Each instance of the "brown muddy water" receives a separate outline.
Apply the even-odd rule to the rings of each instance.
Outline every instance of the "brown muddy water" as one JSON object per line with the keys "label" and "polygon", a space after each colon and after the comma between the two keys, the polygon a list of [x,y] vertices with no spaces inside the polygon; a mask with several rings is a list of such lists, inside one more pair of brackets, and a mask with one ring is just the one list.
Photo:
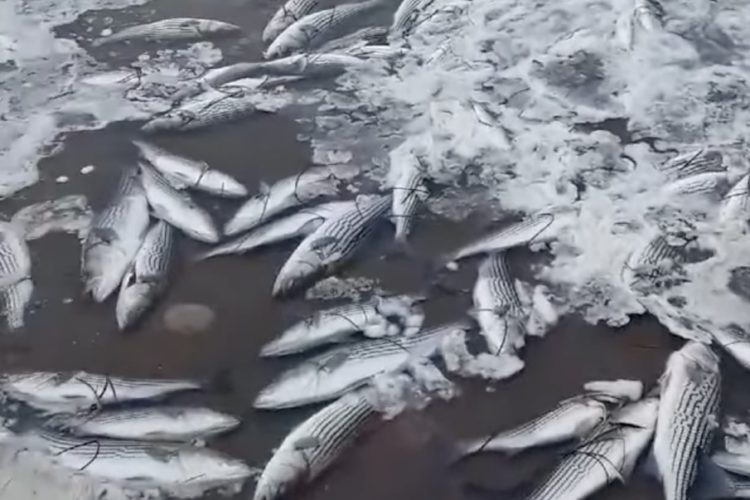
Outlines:
{"label": "brown muddy water", "polygon": [[[194,264],[187,259],[200,245],[183,239],[180,244],[181,251],[168,294],[136,331],[121,335],[115,326],[113,301],[98,305],[82,298],[79,273],[80,243],[73,235],[52,234],[31,242],[35,296],[25,330],[0,337],[0,370],[80,370],[130,376],[193,377],[212,380],[210,391],[189,400],[244,417],[241,429],[214,442],[215,447],[261,468],[286,434],[315,408],[264,413],[251,408],[256,393],[282,370],[297,361],[259,360],[258,349],[296,318],[332,303],[301,299],[272,300],[270,292],[275,275],[293,246],[285,245],[245,256],[224,257]],[[651,385],[658,377],[668,354],[682,344],[650,319],[637,318],[620,330],[588,325],[576,317],[567,317],[543,339],[530,341],[524,353],[526,368],[515,378],[492,385],[482,381],[460,381],[461,396],[449,402],[435,402],[422,412],[407,413],[373,428],[325,476],[291,495],[291,499],[348,500],[458,500],[480,498],[516,498],[554,466],[564,449],[541,450],[510,459],[493,455],[477,457],[455,466],[447,466],[452,439],[486,433],[521,422],[553,407],[557,401],[580,392],[582,383],[595,379],[635,378]],[[296,139],[296,123],[281,115],[265,115],[203,132],[156,137],[153,142],[174,152],[199,159],[231,174],[250,187],[297,173],[308,165],[311,151]],[[8,216],[28,204],[72,194],[85,194],[95,210],[105,203],[123,167],[133,164],[136,153],[129,141],[138,136],[138,124],[116,124],[100,131],[68,134],[60,152],[40,163],[41,182],[0,204],[0,212]],[[419,219],[413,237],[414,252],[425,259],[387,258],[391,235],[384,231],[374,245],[340,275],[377,278],[379,287],[394,292],[423,292],[429,260],[483,231],[473,219],[461,225],[427,215]],[[246,38],[219,42],[228,61],[259,59],[260,31],[277,6],[278,0],[162,0],[115,14],[115,22],[149,21],[169,17],[208,17],[237,23],[245,29]],[[161,321],[168,306],[184,302],[207,304],[218,316],[210,331],[190,336],[168,332]],[[434,292],[426,305],[428,324],[458,318],[471,306],[469,293],[447,294]],[[637,474],[627,486],[615,485],[593,497],[600,500],[661,499],[658,484]],[[725,406],[735,411],[749,407],[744,390],[750,378],[729,359],[725,359]],[[450,280],[456,288],[470,288],[476,263],[468,262]],[[513,271],[525,275],[532,259],[523,251],[510,252]],[[132,54],[103,52],[96,56],[116,67],[144,49],[134,46]],[[222,221],[231,210],[231,204],[200,198]],[[85,34],[82,20],[59,30],[64,37]],[[84,14],[94,26],[113,11]],[[249,498],[254,488],[250,481],[236,498]],[[95,164],[94,172],[82,176],[81,167]],[[54,180],[64,174],[71,180],[61,185]]]}

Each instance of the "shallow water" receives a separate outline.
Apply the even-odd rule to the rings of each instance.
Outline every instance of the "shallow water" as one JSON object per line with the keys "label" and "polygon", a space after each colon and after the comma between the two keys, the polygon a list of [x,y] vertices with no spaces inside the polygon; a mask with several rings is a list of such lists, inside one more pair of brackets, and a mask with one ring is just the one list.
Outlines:
{"label": "shallow water", "polygon": [[[113,300],[100,306],[82,298],[79,273],[80,245],[75,236],[55,233],[30,242],[36,291],[25,330],[0,337],[0,370],[80,370],[130,376],[193,377],[210,380],[211,392],[176,400],[198,402],[244,417],[241,430],[215,440],[215,447],[261,468],[290,429],[313,409],[261,413],[251,407],[256,393],[282,370],[297,361],[260,360],[257,355],[261,346],[294,320],[328,303],[295,298],[281,301],[270,299],[271,284],[293,245],[283,245],[242,257],[222,257],[195,264],[187,258],[201,246],[181,238],[180,255],[168,293],[137,330],[123,335],[116,330]],[[451,442],[455,437],[477,435],[521,422],[552,407],[558,400],[580,392],[583,382],[596,379],[632,378],[655,383],[669,353],[682,343],[651,319],[638,317],[621,329],[593,326],[572,315],[567,316],[542,339],[531,339],[524,353],[526,369],[513,379],[495,384],[478,381],[461,382],[461,396],[449,402],[434,402],[425,411],[406,413],[371,430],[331,471],[291,498],[331,500],[356,498],[364,500],[514,498],[554,465],[564,448],[534,452],[510,459],[488,454],[448,468]],[[299,172],[309,164],[311,151],[296,139],[300,129],[284,113],[256,117],[203,132],[155,137],[153,142],[174,152],[204,161],[235,176],[252,190],[262,181],[272,181]],[[72,194],[84,194],[95,209],[105,203],[123,168],[133,164],[136,152],[129,141],[138,136],[138,123],[118,123],[98,131],[66,134],[61,151],[39,163],[40,182],[0,202],[0,212],[8,216],[27,205]],[[390,232],[384,230],[370,249],[339,275],[374,278],[380,288],[396,292],[426,291],[433,258],[482,232],[491,214],[479,213],[460,224],[430,215],[419,219],[413,237],[416,259],[391,256]],[[247,36],[238,42],[218,41],[226,60],[258,59],[260,31],[276,6],[276,1],[161,0],[127,10],[91,13],[56,31],[61,36],[82,35],[89,20],[97,33],[104,17],[113,16],[115,28],[120,22],[175,16],[209,17],[240,24]],[[186,337],[164,329],[161,315],[171,305],[185,302],[201,303],[213,308],[218,316],[210,331]],[[457,318],[472,305],[470,293],[446,294],[433,289],[426,307],[428,324]],[[750,379],[732,360],[725,359],[725,406],[730,412],[748,408],[750,401],[744,390]],[[596,495],[595,499],[661,499],[658,484],[638,474],[627,487],[615,485]],[[145,47],[137,45],[121,51],[94,50],[95,59],[116,66],[139,55]],[[477,262],[467,262],[447,280],[458,290],[471,288]],[[515,274],[529,276],[529,266],[540,258],[525,251],[512,251],[511,264]],[[198,196],[201,202],[225,220],[234,204]],[[238,498],[247,498],[253,487],[250,481]],[[94,164],[93,172],[83,175],[80,168]],[[69,182],[56,182],[63,175]]]}

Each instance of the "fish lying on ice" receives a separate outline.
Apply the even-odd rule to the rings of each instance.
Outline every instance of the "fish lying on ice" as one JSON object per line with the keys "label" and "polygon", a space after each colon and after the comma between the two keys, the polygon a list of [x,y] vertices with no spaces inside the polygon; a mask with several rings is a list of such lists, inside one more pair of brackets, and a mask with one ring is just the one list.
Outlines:
{"label": "fish lying on ice", "polygon": [[658,397],[650,396],[624,407],[613,414],[592,436],[565,457],[545,481],[528,496],[526,500],[583,500],[618,479],[624,482],[630,477],[639,457],[647,448],[654,434],[659,403]]}
{"label": "fish lying on ice", "polygon": [[334,462],[352,445],[368,424],[376,419],[378,414],[367,398],[360,393],[351,393],[344,396],[320,410],[299,425],[287,436],[276,450],[261,475],[254,496],[254,500],[275,500],[286,495],[295,487],[313,481]]}
{"label": "fish lying on ice", "polygon": [[330,272],[352,258],[374,232],[377,226],[376,222],[387,212],[391,205],[391,196],[377,196],[366,200],[360,200],[355,207],[337,217],[328,219],[316,230],[304,239],[287,260],[279,272],[273,286],[273,296],[279,296],[288,294],[313,281],[320,276]]}
{"label": "fish lying on ice", "polygon": [[188,194],[177,190],[157,171],[152,167],[144,163],[140,163],[144,188],[149,204],[152,208],[155,216],[178,228],[191,238],[208,243],[215,243],[219,241],[219,233],[209,213],[196,204]]}
{"label": "fish lying on ice", "polygon": [[104,209],[95,216],[90,230],[83,244],[82,255],[82,273],[86,292],[91,294],[95,301],[102,302],[117,289],[140,247],[149,225],[149,215],[147,199],[137,169],[125,171],[113,199]]}
{"label": "fish lying on ice", "polygon": [[746,223],[750,217],[750,174],[747,174],[738,180],[727,193],[722,200],[718,218],[722,222],[728,222],[738,220]]}
{"label": "fish lying on ice", "polygon": [[394,37],[405,36],[409,34],[413,29],[418,21],[420,16],[424,15],[426,10],[434,3],[434,0],[402,0],[393,17],[393,21],[390,28],[390,35]]}
{"label": "fish lying on ice", "polygon": [[287,0],[274,14],[265,27],[262,33],[262,42],[267,45],[271,43],[287,28],[297,21],[313,11],[320,4],[319,0]]}
{"label": "fish lying on ice", "polygon": [[309,14],[296,21],[279,34],[263,54],[265,59],[273,59],[301,52],[305,52],[318,47],[327,41],[337,38],[360,27],[370,19],[373,14],[388,4],[382,0],[366,0],[358,3],[342,4],[332,8]]}
{"label": "fish lying on ice", "polygon": [[720,193],[725,189],[728,182],[728,175],[724,172],[706,172],[678,179],[664,186],[662,191],[665,195],[672,196],[699,195],[707,195],[715,193]]}
{"label": "fish lying on ice", "polygon": [[124,276],[116,306],[116,317],[119,329],[124,330],[137,322],[165,289],[168,281],[169,269],[173,251],[173,230],[170,225],[163,221],[158,221],[149,231],[135,257],[132,267]]}
{"label": "fish lying on ice", "polygon": [[525,345],[525,321],[527,314],[519,296],[504,254],[500,252],[492,254],[485,259],[479,267],[477,280],[473,290],[474,313],[481,328],[481,332],[485,339],[490,353],[497,354],[514,354]]}
{"label": "fish lying on ice", "polygon": [[425,181],[424,168],[419,157],[411,151],[404,155],[391,155],[391,171],[389,175],[393,178],[392,195],[392,217],[396,226],[395,237],[396,241],[405,242],[412,228],[418,205],[426,200],[429,194]]}
{"label": "fish lying on ice", "polygon": [[[386,41],[388,30],[385,26],[366,26],[343,36],[327,41],[316,50],[317,53],[335,53],[339,52],[355,54],[359,48],[370,47],[376,44],[382,46]],[[401,51],[400,48],[391,47],[392,50]]]}
{"label": "fish lying on ice", "polygon": [[25,322],[25,311],[33,293],[33,283],[31,279],[31,259],[28,247],[24,238],[21,227],[15,224],[6,222],[0,222],[0,314],[4,317],[9,330],[14,330],[23,327]]}
{"label": "fish lying on ice", "polygon": [[172,18],[130,27],[124,29],[109,36],[102,37],[95,40],[91,45],[98,46],[110,43],[132,40],[164,41],[201,39],[234,34],[241,30],[238,26],[228,23],[214,20],[190,18]]}
{"label": "fish lying on ice", "polygon": [[718,357],[709,346],[695,341],[690,341],[669,356],[661,382],[661,399],[653,445],[653,453],[656,465],[663,487],[665,500],[687,500],[689,491],[696,476],[701,455],[708,450],[712,438],[720,402],[721,378]]}
{"label": "fish lying on ice", "polygon": [[204,438],[231,431],[239,426],[240,422],[236,417],[218,412],[208,408],[173,406],[161,406],[118,410],[106,410],[92,414],[68,415],[60,415],[54,417],[46,424],[80,437],[89,436],[128,440],[153,441],[188,441],[199,438]]}
{"label": "fish lying on ice", "polygon": [[274,219],[211,249],[197,256],[195,260],[202,260],[216,256],[245,253],[260,247],[311,234],[327,219],[341,214],[355,206],[353,201],[334,201],[302,209],[288,216]]}
{"label": "fish lying on ice", "polygon": [[166,493],[178,491],[186,485],[192,491],[201,492],[244,482],[250,475],[250,468],[241,461],[209,449],[177,443],[156,443],[75,437],[46,431],[27,431],[14,438],[26,446],[46,454],[57,464],[72,471],[81,472],[93,477],[138,489],[157,489]]}
{"label": "fish lying on ice", "polygon": [[[399,318],[401,324],[397,324],[394,332],[384,332],[391,335],[401,333],[401,325],[406,336],[417,333],[425,316],[415,306],[416,299],[406,296],[394,296],[392,297],[378,297],[368,302],[343,305],[317,312],[310,317],[293,325],[287,329],[277,338],[263,346],[259,355],[266,357],[287,355],[302,352],[325,344],[341,342],[358,332],[366,333],[374,327],[380,327],[390,312],[389,308],[407,316]],[[417,322],[411,319],[416,316]]]}
{"label": "fish lying on ice", "polygon": [[0,374],[0,389],[14,398],[19,399],[34,407],[42,409],[53,409],[58,408],[74,410],[87,409],[95,405],[103,405],[140,400],[160,399],[173,393],[200,389],[201,385],[195,381],[183,379],[142,379],[107,376],[80,371],[76,372],[33,372]]}
{"label": "fish lying on ice", "polygon": [[395,338],[388,337],[366,340],[335,348],[308,360],[283,374],[260,392],[254,403],[255,407],[261,409],[281,409],[302,406],[336,398],[364,384],[377,375],[402,369],[410,360],[433,356],[438,350],[443,339],[449,334],[458,330],[467,330],[471,327],[465,322],[456,322],[430,329],[412,336]]}
{"label": "fish lying on ice", "polygon": [[177,189],[189,188],[206,192],[213,195],[232,198],[247,196],[247,189],[235,179],[229,175],[211,168],[204,162],[194,160],[176,155],[159,147],[141,140],[134,140],[133,144],[139,149],[140,155],[160,172]]}
{"label": "fish lying on ice", "polygon": [[224,233],[229,236],[251,229],[287,209],[307,203],[319,197],[335,195],[338,191],[340,180],[337,176],[342,173],[341,169],[326,167],[316,167],[307,170],[295,176],[284,178],[270,186],[262,184],[259,194],[248,200],[243,204],[226,224],[224,228]]}
{"label": "fish lying on ice", "polygon": [[574,210],[567,210],[563,211],[538,213],[522,220],[508,225],[499,230],[478,239],[466,245],[447,255],[444,260],[451,268],[457,260],[479,254],[497,252],[515,247],[551,241],[556,238],[560,231],[576,219],[578,213]]}
{"label": "fish lying on ice", "polygon": [[551,411],[515,428],[480,438],[467,440],[461,443],[459,447],[461,456],[486,451],[493,451],[514,454],[529,448],[557,444],[577,438],[582,438],[588,434],[602,422],[607,417],[607,406],[593,395],[580,395],[562,401]]}
{"label": "fish lying on ice", "polygon": [[165,131],[188,131],[206,128],[243,119],[260,112],[265,113],[277,111],[278,105],[268,105],[263,94],[252,88],[247,88],[236,83],[230,87],[226,86],[213,90],[208,91],[182,104],[177,108],[156,116],[142,126],[141,131],[147,134]]}

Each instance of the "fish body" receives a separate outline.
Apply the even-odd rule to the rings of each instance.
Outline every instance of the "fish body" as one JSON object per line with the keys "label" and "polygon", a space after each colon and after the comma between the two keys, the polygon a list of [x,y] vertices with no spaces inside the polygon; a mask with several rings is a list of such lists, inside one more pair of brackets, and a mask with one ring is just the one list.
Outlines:
{"label": "fish body", "polygon": [[714,427],[713,422],[717,415],[719,405],[721,380],[718,357],[709,346],[695,341],[691,341],[668,357],[666,368],[661,380],[661,400],[653,445],[653,452],[657,468],[662,481],[665,500],[687,500],[689,490],[697,473],[700,453],[705,450],[712,438]]}
{"label": "fish body", "polygon": [[607,422],[582,444],[567,455],[546,480],[528,496],[526,500],[583,500],[617,479],[624,482],[629,478],[639,457],[647,447],[654,433],[658,408],[658,398],[650,397],[623,407],[624,414],[622,420],[616,412],[611,418],[611,422]]}
{"label": "fish body", "polygon": [[478,322],[490,352],[496,354],[513,354],[524,345],[525,328],[524,321],[526,314],[513,280],[504,253],[496,253],[488,256],[479,267],[478,276],[473,292],[474,310]]}
{"label": "fish body", "polygon": [[685,261],[685,255],[681,248],[670,244],[665,236],[658,234],[636,249],[628,258],[627,262],[622,271],[623,282],[633,291],[640,293],[647,293],[661,282],[672,278],[676,278],[680,271],[680,267]]}
{"label": "fish body", "polygon": [[132,40],[167,41],[202,39],[238,33],[241,29],[237,26],[229,23],[214,20],[190,18],[172,18],[130,27],[108,36],[97,39],[93,43],[94,47],[110,43]]}
{"label": "fish body", "polygon": [[215,243],[219,241],[219,233],[209,213],[197,205],[188,194],[177,190],[158,171],[142,162],[140,166],[142,174],[143,184],[149,204],[152,208],[156,217],[178,228],[191,238],[208,243]]}
{"label": "fish body", "polygon": [[351,446],[369,423],[375,420],[377,413],[370,402],[360,392],[346,395],[320,410],[299,425],[287,436],[276,450],[261,475],[256,488],[254,500],[275,500],[290,492],[295,486],[314,480],[333,463]]}
{"label": "fish body", "polygon": [[452,253],[446,258],[446,262],[452,262],[478,254],[497,252],[515,247],[538,243],[548,242],[554,239],[562,228],[571,222],[575,216],[574,211],[553,213],[539,213],[518,222],[512,223],[493,233],[480,238],[460,248]]}
{"label": "fish body", "polygon": [[144,141],[134,140],[134,145],[139,149],[140,155],[162,174],[178,189],[189,188],[206,192],[213,195],[231,198],[243,197],[247,195],[247,189],[235,179],[227,174],[211,169],[205,162],[193,160],[173,154],[164,149]]}
{"label": "fish body", "polygon": [[391,167],[394,180],[392,191],[392,215],[396,227],[395,240],[405,242],[411,230],[418,205],[426,200],[429,194],[425,182],[424,172],[419,158],[414,153],[408,153],[405,158],[396,158],[391,155]]}
{"label": "fish body", "polygon": [[285,373],[260,392],[254,403],[255,407],[261,409],[278,409],[296,407],[333,399],[364,384],[378,374],[396,371],[411,359],[429,357],[435,354],[444,338],[450,333],[459,330],[465,330],[469,327],[463,322],[457,322],[431,329],[408,337],[372,339],[337,347],[306,361]]}
{"label": "fish body", "polygon": [[274,14],[267,24],[262,33],[262,40],[266,45],[270,44],[287,28],[314,10],[320,4],[319,0],[287,0]]}
{"label": "fish body", "polygon": [[602,422],[607,417],[607,408],[603,403],[594,398],[579,396],[562,401],[551,411],[515,428],[482,438],[468,440],[460,445],[462,454],[469,454],[485,451],[503,452],[513,454],[529,448],[557,444],[577,438],[582,438],[588,434]]}
{"label": "fish body", "polygon": [[251,229],[268,220],[286,209],[305,204],[321,196],[334,195],[338,190],[338,183],[335,170],[323,167],[309,169],[298,175],[281,179],[269,187],[263,186],[260,194],[246,201],[224,227],[224,233],[229,236]]}
{"label": "fish body", "polygon": [[346,201],[337,201],[317,205],[313,207],[305,208],[288,216],[274,219],[211,249],[197,257],[197,261],[221,255],[240,254],[268,245],[311,234],[327,219],[354,207],[354,202]]}
{"label": "fish body", "polygon": [[0,222],[0,287],[4,287],[18,282],[31,276],[31,259],[29,250],[20,228],[11,223],[5,222]]}
{"label": "fish body", "polygon": [[725,327],[717,327],[711,330],[715,342],[719,345],[735,359],[739,364],[750,370],[750,335],[738,326],[734,325],[730,325]]}
{"label": "fish body", "polygon": [[51,456],[57,464],[74,471],[84,471],[87,475],[141,489],[154,488],[167,491],[184,484],[203,490],[215,488],[243,481],[250,475],[250,469],[242,462],[209,449],[176,444],[142,442],[72,437],[50,432],[32,431],[19,435],[21,442]]}
{"label": "fish body", "polygon": [[[282,356],[303,352],[319,346],[331,343],[337,343],[349,338],[357,332],[366,332],[369,326],[378,324],[388,316],[387,306],[390,302],[395,301],[406,303],[411,306],[412,300],[407,297],[389,297],[358,304],[348,304],[320,311],[308,318],[293,325],[284,331],[281,336],[265,345],[261,350],[260,355],[265,357]],[[405,323],[408,318],[403,318]],[[417,332],[405,332],[411,334]]]}
{"label": "fish body", "polygon": [[[723,156],[720,151],[702,148],[697,150],[682,154],[672,158],[665,162],[657,166],[657,169],[669,179],[673,181],[679,180],[706,173],[722,173],[727,171],[723,164]],[[648,4],[653,3],[649,0],[636,0],[642,4]]]}
{"label": "fish body", "polygon": [[728,181],[728,175],[724,172],[706,172],[687,177],[681,178],[668,184],[663,187],[663,194],[670,196],[701,195],[711,194],[723,189],[726,185]]}
{"label": "fish body", "polygon": [[85,291],[91,294],[95,301],[102,302],[119,286],[123,276],[131,264],[148,229],[149,219],[148,201],[140,179],[135,170],[130,170],[124,173],[113,199],[104,209],[95,216],[90,230],[83,244],[82,255],[82,274],[85,284]]}
{"label": "fish body", "polygon": [[154,117],[141,127],[141,131],[147,134],[166,131],[193,131],[243,119],[260,112],[272,112],[271,108],[263,106],[263,96],[253,89],[239,85],[240,82],[234,82],[235,88],[222,87],[215,90],[210,90],[166,113]]}
{"label": "fish body", "polygon": [[722,222],[727,222],[735,220],[741,220],[746,222],[750,216],[750,174],[747,174],[734,184],[724,197],[721,203],[719,214],[719,220]]}
{"label": "fish body", "polygon": [[34,288],[33,282],[30,278],[26,278],[6,286],[0,289],[0,310],[5,318],[6,324],[9,330],[16,330],[24,327],[25,323],[25,311],[32,297]]}
{"label": "fish body", "polygon": [[158,221],[148,232],[136,256],[132,267],[124,276],[116,306],[116,317],[119,328],[123,330],[138,321],[146,311],[163,292],[167,285],[174,243],[173,230],[170,225],[163,221]]}
{"label": "fish body", "polygon": [[118,377],[112,377],[79,371],[74,373],[66,372],[59,373],[51,372],[31,372],[0,375],[0,388],[13,397],[21,400],[36,408],[47,409],[54,408],[87,409],[94,405],[104,405],[131,401],[159,399],[176,392],[201,389],[201,385],[195,381],[183,379],[141,379]]}
{"label": "fish body", "polygon": [[384,3],[380,0],[367,0],[359,3],[342,4],[332,8],[309,14],[294,22],[276,37],[264,53],[264,59],[273,59],[286,56],[316,48],[328,41],[339,37],[360,27],[369,19],[371,14],[383,7]]}
{"label": "fish body", "polygon": [[273,296],[279,296],[288,294],[309,283],[320,276],[330,272],[352,258],[374,232],[377,226],[376,222],[387,212],[391,205],[391,196],[380,196],[359,203],[352,209],[326,221],[316,230],[302,241],[282,267],[278,274],[273,287]]}
{"label": "fish body", "polygon": [[240,421],[235,417],[206,408],[192,407],[164,406],[117,410],[107,410],[89,415],[75,415],[52,419],[53,425],[77,436],[101,437],[128,440],[151,441],[188,441],[215,435],[230,431],[239,426]]}
{"label": "fish body", "polygon": [[394,14],[393,21],[390,30],[390,36],[407,36],[415,26],[420,16],[424,14],[426,9],[428,9],[435,0],[403,0]]}

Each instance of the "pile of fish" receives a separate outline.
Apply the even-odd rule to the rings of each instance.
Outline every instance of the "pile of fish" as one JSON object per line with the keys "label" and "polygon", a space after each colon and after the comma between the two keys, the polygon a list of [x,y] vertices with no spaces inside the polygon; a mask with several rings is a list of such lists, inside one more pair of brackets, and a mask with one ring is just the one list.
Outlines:
{"label": "pile of fish", "polygon": [[235,430],[241,422],[235,417],[203,407],[165,405],[153,406],[153,402],[183,392],[200,390],[202,385],[192,380],[142,379],[112,377],[83,372],[69,373],[27,372],[0,375],[0,389],[8,398],[8,403],[15,401],[23,403],[37,412],[36,424],[19,424],[17,428],[4,427],[0,433],[0,447],[16,450],[20,453],[37,453],[47,462],[71,473],[88,476],[94,481],[129,491],[168,494],[189,491],[195,496],[214,489],[239,489],[252,472],[243,462],[198,445],[197,441]]}

